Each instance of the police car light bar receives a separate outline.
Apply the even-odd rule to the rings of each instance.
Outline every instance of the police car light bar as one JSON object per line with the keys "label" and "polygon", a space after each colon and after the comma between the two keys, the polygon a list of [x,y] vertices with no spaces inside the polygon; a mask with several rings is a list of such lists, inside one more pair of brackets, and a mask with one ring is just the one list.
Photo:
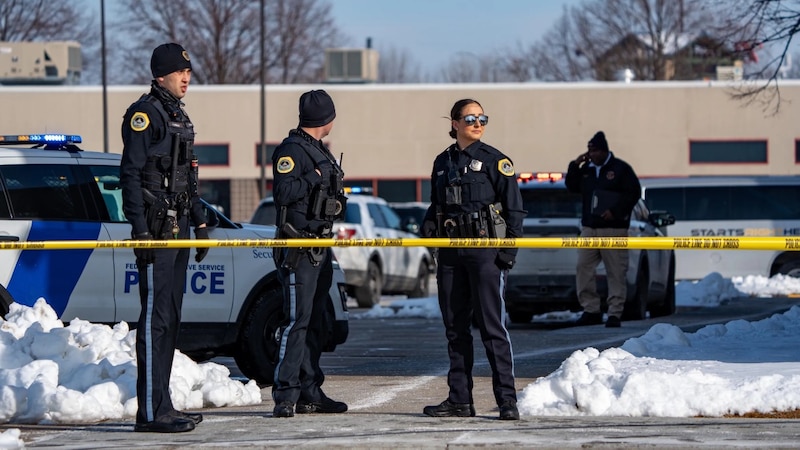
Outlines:
{"label": "police car light bar", "polygon": [[32,135],[0,135],[0,145],[38,144],[61,145],[75,144],[83,142],[81,136],[77,135],[53,134],[36,134]]}
{"label": "police car light bar", "polygon": [[348,193],[357,194],[369,194],[373,193],[373,189],[370,187],[353,186],[351,187],[344,187],[344,192],[350,194]]}

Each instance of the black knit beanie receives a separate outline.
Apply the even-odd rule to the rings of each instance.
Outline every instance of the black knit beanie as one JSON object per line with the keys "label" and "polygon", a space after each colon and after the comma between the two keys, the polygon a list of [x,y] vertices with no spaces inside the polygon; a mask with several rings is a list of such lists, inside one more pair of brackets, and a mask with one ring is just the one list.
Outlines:
{"label": "black knit beanie", "polygon": [[334,104],[330,96],[323,90],[312,90],[301,95],[299,102],[299,127],[305,127],[312,128],[324,126],[333,121],[336,116]]}
{"label": "black knit beanie", "polygon": [[607,152],[609,151],[608,143],[607,142],[603,131],[598,131],[590,140],[588,143],[588,147],[593,147],[600,150]]}
{"label": "black knit beanie", "polygon": [[192,69],[191,63],[188,53],[181,45],[174,43],[169,43],[160,45],[154,49],[150,62],[153,78],[162,77],[182,69]]}

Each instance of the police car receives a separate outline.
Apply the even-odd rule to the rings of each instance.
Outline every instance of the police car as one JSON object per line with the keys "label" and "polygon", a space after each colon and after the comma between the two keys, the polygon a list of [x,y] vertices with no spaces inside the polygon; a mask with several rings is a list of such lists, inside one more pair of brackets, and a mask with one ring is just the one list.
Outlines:
{"label": "police car", "polygon": [[[83,151],[76,145],[82,141],[79,136],[61,135],[0,136],[0,242],[70,240],[129,240],[131,229],[123,214],[119,172],[121,155]],[[242,373],[262,384],[272,384],[277,343],[274,337],[282,319],[282,292],[273,262],[271,247],[214,247],[200,264],[190,260],[185,283],[179,349],[196,358],[224,355],[233,356]],[[139,279],[133,251],[129,248],[100,248],[96,249],[20,250],[0,249],[0,313],[5,315],[12,301],[31,306],[42,296],[64,322],[78,318],[97,323],[137,322],[140,309],[138,290]],[[334,261],[334,278],[323,335],[327,338],[324,350],[331,351],[346,340],[348,329],[344,274]],[[236,224],[204,202],[210,239],[273,239],[276,227]]]}

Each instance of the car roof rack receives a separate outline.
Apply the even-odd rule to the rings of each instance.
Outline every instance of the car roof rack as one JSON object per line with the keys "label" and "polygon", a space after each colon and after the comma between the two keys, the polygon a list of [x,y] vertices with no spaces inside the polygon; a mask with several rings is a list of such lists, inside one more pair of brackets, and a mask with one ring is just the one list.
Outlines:
{"label": "car roof rack", "polygon": [[32,145],[32,148],[36,148],[48,150],[62,150],[72,152],[83,151],[75,144],[82,143],[82,138],[78,135],[56,134],[32,134],[28,135],[0,135],[0,146],[7,145]]}

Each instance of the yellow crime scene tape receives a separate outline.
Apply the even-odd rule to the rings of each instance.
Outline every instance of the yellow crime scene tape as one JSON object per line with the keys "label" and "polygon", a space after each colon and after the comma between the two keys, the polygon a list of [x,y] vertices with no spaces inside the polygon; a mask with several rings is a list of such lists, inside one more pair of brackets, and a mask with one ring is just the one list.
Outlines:
{"label": "yellow crime scene tape", "polygon": [[335,239],[257,239],[203,240],[187,239],[165,240],[111,240],[107,241],[85,240],[41,241],[0,241],[0,250],[39,250],[129,248],[154,248],[158,249],[173,248],[258,247],[414,247],[418,246],[448,248],[587,248],[614,249],[739,250],[775,250],[800,251],[800,237],[593,237],[589,238],[575,237],[565,238],[415,238]]}

